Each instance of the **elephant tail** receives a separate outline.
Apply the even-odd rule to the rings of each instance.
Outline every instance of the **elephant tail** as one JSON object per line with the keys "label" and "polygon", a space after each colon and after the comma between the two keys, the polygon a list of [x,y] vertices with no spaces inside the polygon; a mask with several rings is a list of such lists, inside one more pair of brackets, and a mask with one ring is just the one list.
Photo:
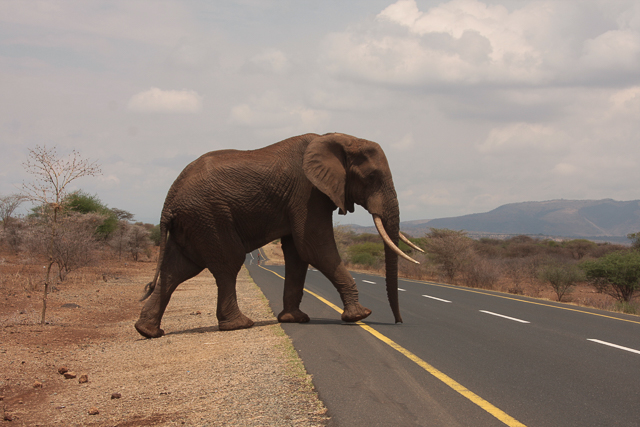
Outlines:
{"label": "elephant tail", "polygon": [[168,226],[171,220],[170,218],[166,218],[164,214],[161,219],[160,226],[160,243],[158,260],[156,269],[154,277],[151,282],[147,283],[144,289],[145,293],[140,299],[140,301],[143,301],[149,297],[153,292],[155,288],[160,275],[160,271],[163,260],[166,247],[166,243],[168,234]]}

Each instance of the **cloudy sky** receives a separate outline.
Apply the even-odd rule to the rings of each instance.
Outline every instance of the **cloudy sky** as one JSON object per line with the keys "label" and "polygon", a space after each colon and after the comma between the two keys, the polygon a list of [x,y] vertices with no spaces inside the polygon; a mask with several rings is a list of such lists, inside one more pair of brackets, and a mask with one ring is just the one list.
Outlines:
{"label": "cloudy sky", "polygon": [[[72,148],[101,164],[103,175],[76,181],[77,187],[96,195],[109,206],[129,210],[141,221],[157,223],[166,192],[184,166],[205,152],[224,148],[255,149],[301,133],[343,132],[381,143],[392,167],[403,220],[446,217],[487,211],[506,203],[558,199],[640,199],[640,4],[637,0],[569,1],[292,0],[202,0],[44,1],[1,0],[0,11],[0,194],[7,195],[29,177],[22,168],[29,149],[42,144],[67,154]],[[341,223],[371,223],[363,209],[349,216],[335,218]]]}

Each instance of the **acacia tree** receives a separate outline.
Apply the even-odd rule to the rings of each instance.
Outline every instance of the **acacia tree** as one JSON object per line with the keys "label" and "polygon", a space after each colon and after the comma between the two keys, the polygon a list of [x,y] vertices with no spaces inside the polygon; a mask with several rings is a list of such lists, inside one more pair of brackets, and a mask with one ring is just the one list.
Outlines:
{"label": "acacia tree", "polygon": [[11,194],[11,195],[0,197],[0,218],[3,223],[3,230],[6,230],[10,222],[13,218],[12,216],[14,212],[26,199],[25,195],[19,194]]}
{"label": "acacia tree", "polygon": [[97,163],[83,158],[75,149],[67,157],[60,157],[57,153],[55,147],[50,149],[45,146],[37,146],[33,149],[29,149],[27,161],[22,164],[28,173],[34,177],[34,181],[29,183],[23,183],[22,187],[26,197],[32,202],[40,206],[40,215],[44,222],[47,232],[46,252],[48,257],[44,287],[41,323],[45,324],[47,297],[51,283],[51,272],[53,265],[57,262],[55,256],[55,246],[56,238],[59,234],[59,223],[58,218],[63,208],[63,201],[68,197],[68,185],[80,177],[100,175],[101,171]]}

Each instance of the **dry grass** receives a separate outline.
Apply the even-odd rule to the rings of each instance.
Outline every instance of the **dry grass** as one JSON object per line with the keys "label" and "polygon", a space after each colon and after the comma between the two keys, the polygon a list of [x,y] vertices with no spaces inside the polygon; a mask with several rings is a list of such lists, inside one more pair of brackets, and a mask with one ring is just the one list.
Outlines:
{"label": "dry grass", "polygon": [[[13,263],[6,258],[0,266],[0,277],[8,277],[1,288],[0,327],[0,393],[4,409],[14,420],[10,425],[111,426],[191,425],[232,426],[321,426],[327,423],[326,411],[313,389],[310,379],[287,337],[278,324],[259,290],[243,269],[238,281],[238,299],[243,312],[256,321],[256,326],[244,331],[218,332],[216,316],[216,287],[210,274],[204,273],[182,284],[176,291],[162,321],[167,336],[152,340],[142,339],[132,327],[143,305],[138,301],[145,283],[151,278],[156,264],[110,261],[73,273],[49,297],[49,325],[38,325],[40,302],[39,265]],[[89,382],[81,385],[77,379],[64,379],[56,370],[63,364],[78,375],[88,374]],[[25,290],[31,282],[35,283],[35,292]],[[88,415],[91,408],[97,408],[99,415]],[[111,399],[112,393],[121,393],[121,399]],[[27,271],[36,275],[29,281]],[[32,387],[37,381],[42,387]]]}

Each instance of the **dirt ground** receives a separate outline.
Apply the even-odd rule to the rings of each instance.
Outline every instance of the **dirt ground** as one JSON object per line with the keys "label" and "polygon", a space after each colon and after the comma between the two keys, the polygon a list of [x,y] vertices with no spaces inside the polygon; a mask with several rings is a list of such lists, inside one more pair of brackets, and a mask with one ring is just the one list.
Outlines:
{"label": "dirt ground", "polygon": [[[204,273],[182,284],[176,291],[163,319],[164,337],[152,340],[140,338],[133,326],[143,304],[138,301],[145,283],[153,276],[155,262],[108,261],[73,274],[48,297],[47,325],[40,325],[41,289],[33,275],[40,278],[42,265],[3,253],[0,257],[0,394],[5,426],[161,426],[181,425],[204,426],[325,426],[329,420],[326,411],[313,389],[310,378],[259,290],[243,268],[237,285],[240,308],[257,323],[252,329],[227,332],[219,332],[215,315],[216,289],[210,273]],[[57,371],[63,366],[76,375],[68,380]],[[88,382],[81,383],[81,375],[87,375]]]}

